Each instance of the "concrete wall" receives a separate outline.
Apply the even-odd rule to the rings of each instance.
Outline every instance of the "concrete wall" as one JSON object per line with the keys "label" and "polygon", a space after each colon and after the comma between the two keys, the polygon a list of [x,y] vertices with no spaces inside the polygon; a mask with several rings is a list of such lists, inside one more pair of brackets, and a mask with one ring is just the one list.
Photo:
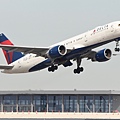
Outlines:
{"label": "concrete wall", "polygon": [[64,113],[58,113],[60,112],[56,113],[52,112],[51,113],[47,113],[43,112],[45,113],[25,112],[26,113],[22,112],[19,113],[15,112],[8,112],[10,113],[4,112],[0,112],[0,118],[10,118],[8,119],[13,118],[32,118],[36,119],[34,118],[45,119],[64,119],[62,120],[67,119],[80,119],[78,120],[83,119],[81,120],[88,119],[93,119],[91,120],[96,119],[94,120],[101,119],[105,119],[103,120],[109,119],[113,119],[111,120],[115,119],[119,119],[120,120],[120,114],[118,113],[66,113],[68,112]]}

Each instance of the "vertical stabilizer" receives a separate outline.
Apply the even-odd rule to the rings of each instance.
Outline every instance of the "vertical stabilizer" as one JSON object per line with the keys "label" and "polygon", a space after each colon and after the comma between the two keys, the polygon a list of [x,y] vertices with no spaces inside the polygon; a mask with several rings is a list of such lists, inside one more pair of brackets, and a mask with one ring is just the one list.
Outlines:
{"label": "vertical stabilizer", "polygon": [[[10,52],[6,50],[2,49],[7,62],[9,64],[17,60],[22,57],[23,57],[23,54],[20,52]],[[7,45],[13,45],[13,44],[3,33],[1,34],[0,35],[0,44]]]}

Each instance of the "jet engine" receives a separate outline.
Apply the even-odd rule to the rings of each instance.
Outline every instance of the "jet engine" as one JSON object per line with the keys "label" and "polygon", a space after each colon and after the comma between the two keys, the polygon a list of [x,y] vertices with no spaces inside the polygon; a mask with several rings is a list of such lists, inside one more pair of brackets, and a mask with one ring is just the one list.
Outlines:
{"label": "jet engine", "polygon": [[63,45],[59,45],[57,46],[56,46],[52,48],[49,50],[47,55],[49,55],[47,56],[53,59],[55,59],[65,55],[67,52],[67,50],[65,46]]}
{"label": "jet engine", "polygon": [[99,62],[103,62],[107,61],[111,58],[112,52],[110,49],[105,49],[101,50],[95,54],[95,60]]}

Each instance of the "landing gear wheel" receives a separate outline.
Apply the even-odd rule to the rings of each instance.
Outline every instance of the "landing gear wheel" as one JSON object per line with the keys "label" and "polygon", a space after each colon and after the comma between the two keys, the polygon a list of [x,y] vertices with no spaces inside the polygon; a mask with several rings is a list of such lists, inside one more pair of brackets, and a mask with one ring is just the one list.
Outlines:
{"label": "landing gear wheel", "polygon": [[83,72],[84,68],[82,67],[80,67],[80,71]]}
{"label": "landing gear wheel", "polygon": [[48,68],[49,73],[50,72],[53,72],[58,69],[58,66],[52,66]]}
{"label": "landing gear wheel", "polygon": [[58,66],[54,66],[54,70],[57,70],[58,68]]}
{"label": "landing gear wheel", "polygon": [[48,69],[49,73],[51,71],[51,67],[49,67]]}
{"label": "landing gear wheel", "polygon": [[116,42],[116,46],[115,51],[118,52],[120,51],[120,48],[118,48],[119,44],[119,40],[114,41]]}
{"label": "landing gear wheel", "polygon": [[74,73],[76,74],[76,73],[80,74],[80,70],[79,72],[78,69],[74,69]]}
{"label": "landing gear wheel", "polygon": [[115,48],[115,51],[118,52],[120,51],[120,48]]}
{"label": "landing gear wheel", "polygon": [[77,72],[77,70],[75,68],[74,71],[75,75]]}
{"label": "landing gear wheel", "polygon": [[77,67],[79,68],[75,69],[74,70],[75,75],[76,73],[79,74],[81,73],[79,72],[83,72],[83,67]]}

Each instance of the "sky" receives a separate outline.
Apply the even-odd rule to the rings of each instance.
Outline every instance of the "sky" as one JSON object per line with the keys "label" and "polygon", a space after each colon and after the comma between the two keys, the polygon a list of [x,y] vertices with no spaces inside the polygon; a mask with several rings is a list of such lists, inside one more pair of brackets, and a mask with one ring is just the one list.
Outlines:
{"label": "sky", "polygon": [[[69,38],[87,31],[92,29],[98,26],[106,24],[111,22],[120,20],[120,0],[0,0],[0,32],[5,34],[15,45],[29,46],[33,46],[46,47]],[[40,71],[32,73],[20,74],[6,74],[0,73],[0,90],[30,90],[28,89],[35,90],[75,90],[73,89],[82,90],[120,90],[120,56],[112,56],[111,60],[103,63],[94,62],[94,63],[85,59],[82,61],[82,65],[85,69],[83,73],[77,75],[72,72],[76,67],[76,63],[71,67],[65,68],[61,65],[58,70],[53,73],[47,71],[47,69]],[[96,49],[98,51],[107,48],[111,49],[114,54],[114,50],[115,46],[115,42],[103,46]],[[2,52],[0,50],[0,64],[7,64]]]}

